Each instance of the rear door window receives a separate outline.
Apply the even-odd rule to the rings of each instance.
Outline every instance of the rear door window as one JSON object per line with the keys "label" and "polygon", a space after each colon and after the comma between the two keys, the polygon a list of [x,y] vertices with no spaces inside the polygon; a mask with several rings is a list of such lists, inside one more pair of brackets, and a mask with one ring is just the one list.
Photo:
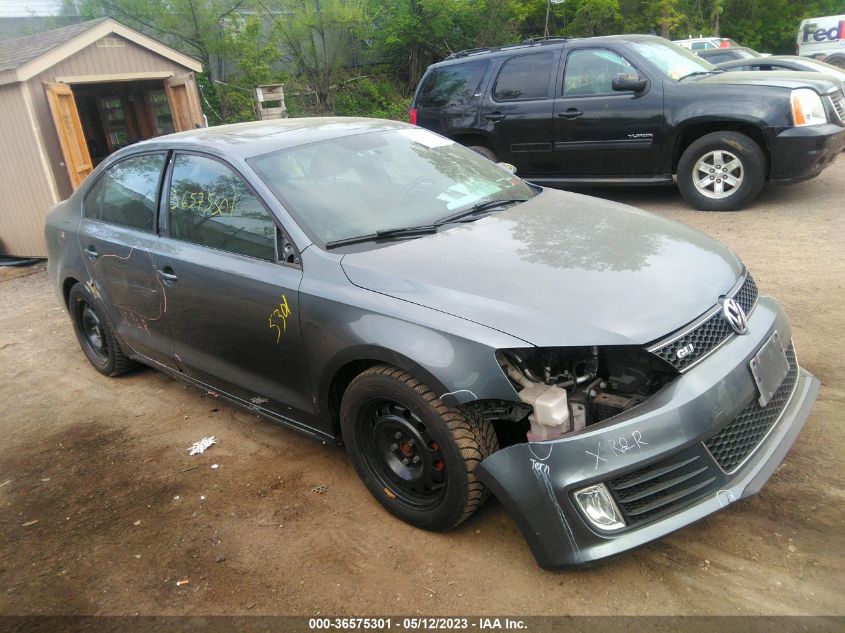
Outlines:
{"label": "rear door window", "polygon": [[156,153],[137,156],[123,160],[110,167],[88,193],[83,206],[85,217],[112,224],[129,227],[150,233],[154,232],[159,187],[162,171],[165,164],[166,153]]}
{"label": "rear door window", "polygon": [[177,154],[174,161],[169,194],[168,233],[172,238],[204,246],[270,261],[275,260],[276,226],[268,211],[239,175],[230,168],[217,160],[192,154]]}
{"label": "rear door window", "polygon": [[462,64],[458,64],[434,69],[429,73],[421,87],[417,105],[421,107],[439,107],[461,105],[471,102],[476,95],[488,65],[488,61],[475,61]]}
{"label": "rear door window", "polygon": [[548,97],[552,66],[555,56],[551,53],[544,53],[540,54],[524,55],[509,59],[502,67],[499,73],[494,90],[494,100],[501,101],[536,99],[543,99]]}

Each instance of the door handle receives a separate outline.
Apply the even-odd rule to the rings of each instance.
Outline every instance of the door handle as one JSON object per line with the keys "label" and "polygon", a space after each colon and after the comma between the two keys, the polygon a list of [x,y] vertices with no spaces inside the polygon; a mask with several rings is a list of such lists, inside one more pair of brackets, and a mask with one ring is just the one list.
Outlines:
{"label": "door handle", "polygon": [[495,123],[506,118],[507,115],[500,112],[493,112],[485,115],[484,116],[485,119]]}
{"label": "door handle", "polygon": [[178,279],[178,275],[174,274],[173,270],[170,266],[166,266],[162,269],[157,269],[157,272],[160,277],[166,281],[171,282],[176,282]]}
{"label": "door handle", "polygon": [[573,119],[582,116],[583,112],[575,108],[570,108],[566,110],[557,114],[558,117],[569,119]]}
{"label": "door handle", "polygon": [[97,259],[98,255],[96,248],[92,245],[91,245],[84,249],[84,253],[87,255],[89,259],[93,261]]}

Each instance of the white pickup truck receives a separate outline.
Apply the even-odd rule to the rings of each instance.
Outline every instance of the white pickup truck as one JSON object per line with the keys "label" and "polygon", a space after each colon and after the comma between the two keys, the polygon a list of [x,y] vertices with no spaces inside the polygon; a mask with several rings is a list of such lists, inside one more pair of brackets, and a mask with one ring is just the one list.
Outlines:
{"label": "white pickup truck", "polygon": [[845,15],[819,17],[803,20],[800,25],[797,37],[797,54],[803,56],[810,57],[821,60],[841,68],[845,68]]}

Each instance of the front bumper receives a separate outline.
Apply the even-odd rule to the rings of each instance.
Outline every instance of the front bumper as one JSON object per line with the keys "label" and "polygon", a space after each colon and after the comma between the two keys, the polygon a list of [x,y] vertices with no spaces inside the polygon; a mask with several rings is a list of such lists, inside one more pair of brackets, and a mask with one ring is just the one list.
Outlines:
{"label": "front bumper", "polygon": [[[733,337],[710,356],[641,405],[578,434],[555,441],[514,445],[492,455],[479,464],[477,473],[515,519],[540,565],[548,568],[576,564],[608,557],[661,537],[759,491],[784,458],[807,419],[820,387],[818,379],[796,365],[784,383],[784,394],[773,419],[776,420],[749,455],[736,463],[718,452],[727,448],[714,444],[713,438],[725,437],[725,430],[736,420],[741,420],[759,396],[748,363],[775,330],[785,344],[790,341],[791,329],[778,303],[762,295],[749,319],[747,335]],[[603,532],[589,524],[574,503],[573,491],[601,482],[613,490],[625,487],[628,498],[636,499],[623,509],[629,526],[617,532]],[[637,484],[650,473],[662,473],[659,485]],[[657,497],[643,495],[645,489],[656,490]],[[728,473],[719,464],[730,464]]]}
{"label": "front bumper", "polygon": [[770,181],[782,184],[789,184],[813,178],[833,162],[845,146],[845,128],[832,124],[787,128],[775,136],[770,143],[771,166],[770,171]]}

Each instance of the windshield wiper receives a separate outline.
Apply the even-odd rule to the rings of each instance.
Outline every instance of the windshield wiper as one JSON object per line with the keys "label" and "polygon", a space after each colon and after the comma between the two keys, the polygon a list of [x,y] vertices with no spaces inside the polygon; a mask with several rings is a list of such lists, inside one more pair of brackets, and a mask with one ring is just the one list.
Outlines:
{"label": "windshield wiper", "polygon": [[683,80],[690,77],[703,75],[714,74],[718,74],[724,72],[723,70],[719,69],[707,71],[696,71],[689,74],[683,76],[678,80]]}
{"label": "windshield wiper", "polygon": [[461,211],[445,217],[438,220],[436,224],[441,225],[484,212],[507,207],[528,201],[524,199],[497,199],[478,203],[468,208]]}
{"label": "windshield wiper", "polygon": [[477,214],[495,209],[502,208],[527,201],[523,199],[507,199],[505,200],[490,200],[476,204],[469,208],[440,219],[431,224],[380,230],[373,233],[330,241],[325,244],[326,249],[331,249],[343,246],[377,240],[419,236],[436,233],[439,228],[446,224]]}
{"label": "windshield wiper", "polygon": [[326,242],[325,247],[329,249],[347,245],[377,240],[418,236],[435,233],[440,228],[441,222],[432,224],[379,230],[373,233]]}

